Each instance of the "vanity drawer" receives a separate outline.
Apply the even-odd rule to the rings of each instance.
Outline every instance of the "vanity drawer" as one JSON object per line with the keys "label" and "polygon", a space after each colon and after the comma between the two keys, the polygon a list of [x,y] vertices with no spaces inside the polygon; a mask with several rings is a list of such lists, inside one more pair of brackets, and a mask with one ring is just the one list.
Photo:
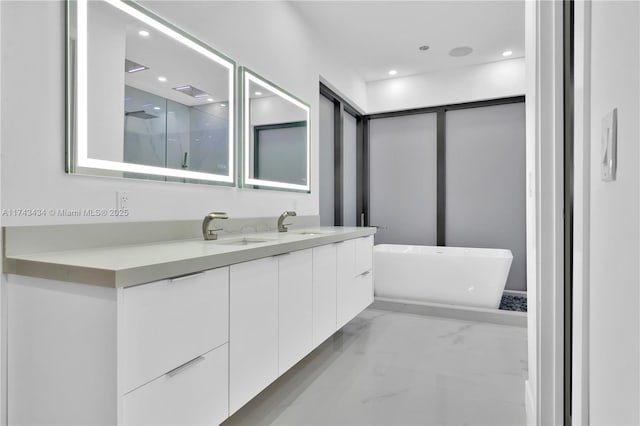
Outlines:
{"label": "vanity drawer", "polygon": [[131,390],[152,380],[186,362],[223,344],[228,341],[229,268],[225,267],[204,272],[124,289],[122,298],[121,354],[123,393]]}
{"label": "vanity drawer", "polygon": [[212,351],[194,359],[170,372],[127,394],[123,398],[123,424],[128,425],[218,425],[228,417],[228,343]]}

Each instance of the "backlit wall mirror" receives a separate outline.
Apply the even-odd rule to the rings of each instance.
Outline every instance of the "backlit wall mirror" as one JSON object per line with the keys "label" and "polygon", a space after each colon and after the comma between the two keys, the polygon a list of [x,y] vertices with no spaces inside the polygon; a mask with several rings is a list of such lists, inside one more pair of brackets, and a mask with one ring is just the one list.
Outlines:
{"label": "backlit wall mirror", "polygon": [[246,68],[241,67],[243,104],[243,154],[244,184],[275,189],[310,192],[310,140],[309,123],[310,107],[305,103]]}
{"label": "backlit wall mirror", "polygon": [[67,170],[74,173],[95,174],[163,180],[232,184],[234,180],[234,93],[235,63],[206,45],[133,2],[114,0],[69,0],[68,5],[68,125]]}

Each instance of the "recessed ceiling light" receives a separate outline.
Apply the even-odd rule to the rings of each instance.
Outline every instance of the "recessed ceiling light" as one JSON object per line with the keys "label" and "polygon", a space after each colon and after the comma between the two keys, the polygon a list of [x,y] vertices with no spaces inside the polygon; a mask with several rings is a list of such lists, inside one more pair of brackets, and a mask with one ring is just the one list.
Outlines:
{"label": "recessed ceiling light", "polygon": [[392,75],[392,76],[397,74],[398,73],[397,70],[391,70],[387,73],[390,75]]}
{"label": "recessed ceiling light", "polygon": [[157,106],[156,106],[152,109],[156,110],[160,110],[161,108]]}
{"label": "recessed ceiling light", "polygon": [[147,31],[145,30],[141,30],[137,33],[141,36],[143,37],[147,37],[151,34]]}
{"label": "recessed ceiling light", "polygon": [[508,57],[512,55],[514,53],[510,50],[507,50],[502,53],[503,58],[504,57]]}
{"label": "recessed ceiling light", "polygon": [[257,96],[261,96],[262,94],[262,92],[258,91],[257,90],[254,94]]}
{"label": "recessed ceiling light", "polygon": [[208,98],[207,101],[209,102],[213,102],[213,99],[212,98]]}
{"label": "recessed ceiling light", "polygon": [[449,55],[453,57],[460,57],[469,55],[474,50],[470,47],[466,46],[461,46],[453,49],[449,52]]}
{"label": "recessed ceiling light", "polygon": [[220,104],[220,107],[225,107],[228,105],[224,104]]}
{"label": "recessed ceiling light", "polygon": [[424,51],[429,50],[430,46],[426,45],[423,45],[419,47],[420,52],[421,51]]}
{"label": "recessed ceiling light", "polygon": [[167,80],[167,78],[162,76],[159,76],[158,79],[158,81],[162,82],[166,82]]}

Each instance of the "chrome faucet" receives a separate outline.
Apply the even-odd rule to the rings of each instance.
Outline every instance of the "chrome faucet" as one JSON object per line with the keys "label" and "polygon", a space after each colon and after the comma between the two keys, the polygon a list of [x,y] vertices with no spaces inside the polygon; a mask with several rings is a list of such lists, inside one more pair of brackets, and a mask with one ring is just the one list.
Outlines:
{"label": "chrome faucet", "polygon": [[282,213],[278,219],[277,226],[278,224],[278,232],[287,232],[287,230],[289,230],[285,227],[292,224],[290,223],[283,223],[286,218],[290,216],[296,216],[296,212],[294,211],[286,211]]}
{"label": "chrome faucet", "polygon": [[202,229],[204,240],[217,240],[217,235],[214,231],[222,230],[222,228],[218,228],[210,229],[209,228],[210,223],[215,219],[228,219],[227,213],[223,212],[212,212],[204,217],[202,225]]}

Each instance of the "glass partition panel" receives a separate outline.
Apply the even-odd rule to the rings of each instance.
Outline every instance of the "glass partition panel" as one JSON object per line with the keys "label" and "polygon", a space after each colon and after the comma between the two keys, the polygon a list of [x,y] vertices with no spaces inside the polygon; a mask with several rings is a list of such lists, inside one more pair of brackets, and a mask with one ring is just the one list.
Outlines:
{"label": "glass partition panel", "polygon": [[358,222],[357,205],[357,119],[346,112],[343,117],[343,226],[356,226]]}
{"label": "glass partition panel", "polygon": [[511,249],[513,259],[506,288],[512,290],[526,290],[526,236],[525,129],[525,110],[524,103],[509,104],[448,111],[446,115],[446,194],[445,233],[447,246],[494,248]]}
{"label": "glass partition panel", "polygon": [[334,120],[334,103],[330,100],[323,96],[320,96],[319,114],[320,118],[319,125],[320,123],[319,134],[320,139],[319,154],[319,204],[320,222],[322,226],[335,226],[335,185]]}
{"label": "glass partition panel", "polygon": [[374,119],[370,120],[370,225],[382,226],[375,236],[376,244],[399,244],[436,245],[437,219],[437,168],[436,144],[437,140],[436,121],[436,112],[404,116]]}

